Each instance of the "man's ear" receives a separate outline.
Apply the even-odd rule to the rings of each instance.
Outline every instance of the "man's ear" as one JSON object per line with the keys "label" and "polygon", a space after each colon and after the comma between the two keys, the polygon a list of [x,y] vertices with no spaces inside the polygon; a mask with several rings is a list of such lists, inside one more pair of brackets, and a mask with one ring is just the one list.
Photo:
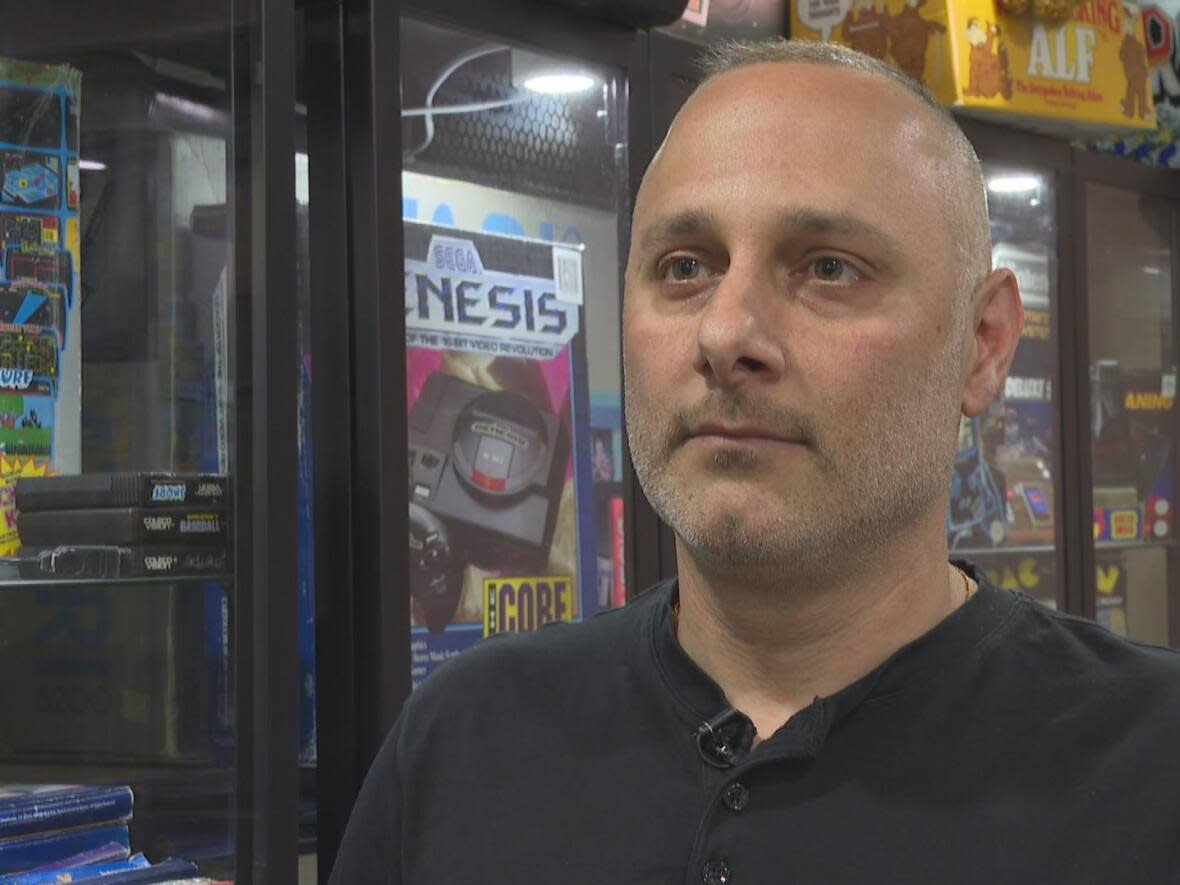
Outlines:
{"label": "man's ear", "polygon": [[1006,268],[1000,268],[991,272],[973,294],[969,308],[973,329],[969,352],[970,362],[964,384],[961,403],[962,413],[970,417],[982,414],[1001,390],[1023,329],[1024,312],[1016,278],[1012,271]]}

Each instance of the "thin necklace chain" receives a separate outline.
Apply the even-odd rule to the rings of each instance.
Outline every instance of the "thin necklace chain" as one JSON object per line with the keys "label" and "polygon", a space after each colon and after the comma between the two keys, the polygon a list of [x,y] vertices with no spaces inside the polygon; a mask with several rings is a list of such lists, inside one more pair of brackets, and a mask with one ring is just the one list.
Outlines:
{"label": "thin necklace chain", "polygon": [[[972,583],[965,571],[955,566],[955,570],[959,573],[963,581],[964,587],[964,604],[969,600],[974,590]],[[672,604],[672,613],[674,619],[678,619],[680,612],[680,602],[678,597]]]}

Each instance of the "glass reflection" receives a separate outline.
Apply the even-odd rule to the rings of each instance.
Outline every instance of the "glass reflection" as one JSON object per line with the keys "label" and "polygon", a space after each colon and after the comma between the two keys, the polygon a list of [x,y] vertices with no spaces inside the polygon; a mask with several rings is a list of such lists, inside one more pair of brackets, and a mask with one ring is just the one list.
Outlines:
{"label": "glass reflection", "polygon": [[1093,588],[1098,620],[1116,632],[1152,643],[1165,644],[1176,639],[1170,635],[1168,581],[1174,567],[1175,442],[1176,357],[1173,332],[1171,263],[1172,211],[1165,201],[1100,185],[1087,186],[1087,236],[1093,488],[1093,535],[1097,568]]}
{"label": "glass reflection", "polygon": [[1057,352],[1053,316],[1056,294],[1056,261],[1055,186],[1050,178],[1034,170],[985,165],[993,242],[993,265],[1012,268],[1018,280],[1025,311],[1025,328],[1003,392],[983,416],[962,419],[953,475],[947,530],[952,556],[961,555],[978,562],[998,585],[1027,592],[1045,605],[1057,606],[1059,588],[1055,558],[1056,514],[1054,483],[1057,461],[1055,387]]}

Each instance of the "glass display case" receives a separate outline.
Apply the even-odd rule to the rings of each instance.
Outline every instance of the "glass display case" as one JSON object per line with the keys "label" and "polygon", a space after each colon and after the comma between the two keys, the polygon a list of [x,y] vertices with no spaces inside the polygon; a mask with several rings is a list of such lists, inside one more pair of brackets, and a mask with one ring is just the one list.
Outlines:
{"label": "glass display case", "polygon": [[1144,642],[1163,645],[1180,643],[1174,628],[1179,601],[1175,592],[1176,412],[1175,248],[1180,201],[1098,182],[1085,183],[1085,219],[1089,361],[1094,567],[1093,596],[1097,620],[1116,632]]}
{"label": "glass display case", "polygon": [[1059,410],[1056,400],[1058,356],[1057,330],[1058,256],[1056,177],[1032,167],[985,163],[994,264],[1012,268],[1017,277],[1026,316],[1022,337],[1002,393],[983,416],[962,420],[947,520],[948,545],[953,557],[963,557],[978,563],[1000,587],[1021,590],[1053,608],[1059,604],[1060,587],[1056,564],[1058,510],[1055,489],[1059,474]]}
{"label": "glass display case", "polygon": [[19,830],[0,814],[0,875],[53,864],[76,879],[93,864],[162,865],[158,872],[236,881],[295,881],[295,831],[272,808],[294,806],[297,712],[295,644],[267,638],[294,635],[297,615],[296,496],[298,362],[295,313],[270,306],[295,289],[293,9],[267,1],[249,9],[233,5],[29,5],[6,11],[0,54],[0,509],[4,510],[0,568],[0,809],[31,801],[59,810]]}
{"label": "glass display case", "polygon": [[[72,852],[184,859],[198,875],[245,884],[325,881],[356,790],[402,701],[437,664],[488,634],[589,617],[674,571],[673,544],[632,481],[623,431],[619,313],[632,193],[670,118],[700,76],[690,57],[712,36],[781,34],[786,6],[778,1],[690,3],[681,24],[649,32],[551,4],[449,0],[342,6],[257,0],[243,4],[28,4],[6,14],[0,52],[0,809],[41,784],[107,789],[103,813],[72,823],[103,843],[74,843]],[[1090,173],[1065,143],[1046,162],[1015,133],[995,127],[983,142],[996,261],[1017,271],[1027,319],[1004,395],[983,417],[962,424],[947,531],[952,552],[980,563],[997,583],[1148,642],[1180,642],[1175,529],[1177,221],[1180,187]]]}

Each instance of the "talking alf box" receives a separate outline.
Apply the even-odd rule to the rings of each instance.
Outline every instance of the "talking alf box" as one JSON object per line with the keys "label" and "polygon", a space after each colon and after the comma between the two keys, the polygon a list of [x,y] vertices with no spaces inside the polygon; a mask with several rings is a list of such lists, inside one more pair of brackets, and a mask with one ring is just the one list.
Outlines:
{"label": "talking alf box", "polygon": [[1017,16],[1004,13],[994,0],[792,0],[792,37],[836,42],[886,61],[927,86],[941,102],[965,113],[1066,136],[1155,129],[1156,121],[1148,79],[1148,61],[1140,7],[1117,0],[1088,0],[1074,7],[1072,16],[1059,25],[1048,24],[1029,14]]}

